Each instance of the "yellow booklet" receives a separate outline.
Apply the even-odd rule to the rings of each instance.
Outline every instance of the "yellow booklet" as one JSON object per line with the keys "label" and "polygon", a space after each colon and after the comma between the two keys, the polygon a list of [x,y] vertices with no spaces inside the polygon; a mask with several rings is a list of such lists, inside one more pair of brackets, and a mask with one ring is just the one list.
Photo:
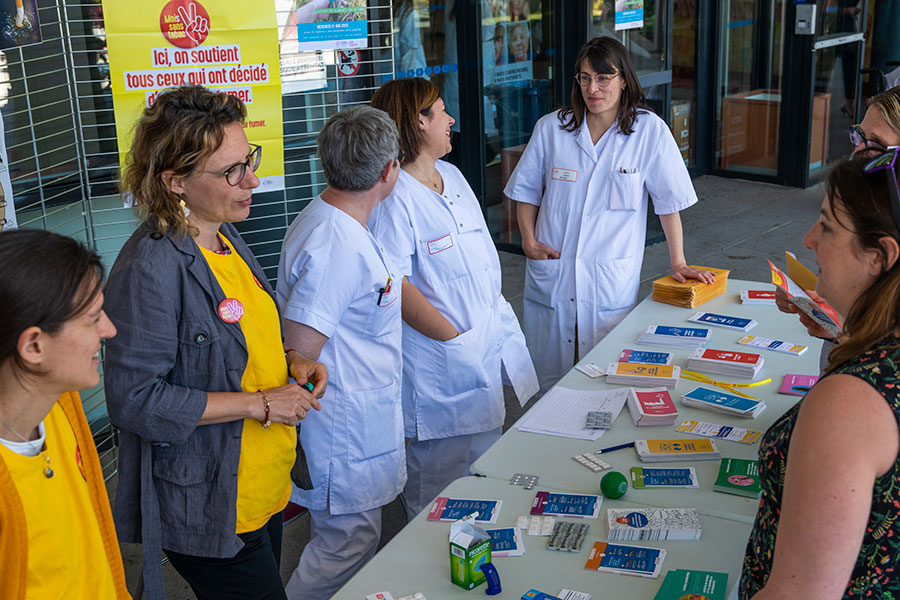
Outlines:
{"label": "yellow booklet", "polygon": [[635,450],[643,462],[658,462],[696,460],[710,460],[719,459],[721,456],[713,440],[707,439],[682,439],[678,440],[635,440]]}

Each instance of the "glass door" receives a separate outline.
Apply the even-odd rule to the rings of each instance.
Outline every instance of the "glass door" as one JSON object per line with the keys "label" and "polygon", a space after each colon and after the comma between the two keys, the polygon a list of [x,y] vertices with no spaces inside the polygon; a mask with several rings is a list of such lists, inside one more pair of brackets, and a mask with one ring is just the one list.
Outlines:
{"label": "glass door", "polygon": [[808,178],[815,178],[824,174],[833,163],[848,156],[852,149],[848,137],[849,126],[859,123],[866,108],[859,103],[860,94],[859,85],[864,39],[863,33],[865,9],[863,0],[831,0],[819,6],[816,24],[817,36],[814,46],[814,66],[812,124],[809,138],[810,154],[808,169]]}
{"label": "glass door", "polygon": [[675,0],[673,14],[672,70],[671,113],[670,127],[686,165],[690,168],[696,166],[697,140],[697,100],[698,78],[697,46],[698,40],[697,34],[699,19],[696,2],[692,0]]}
{"label": "glass door", "polygon": [[775,177],[778,172],[778,146],[782,100],[782,67],[784,47],[784,27],[787,3],[781,0],[725,0],[721,6],[719,17],[719,64],[716,77],[718,94],[716,110],[718,124],[716,138],[716,162],[718,167],[724,170]]}
{"label": "glass door", "polygon": [[488,225],[496,242],[521,244],[515,213],[515,203],[503,196],[502,191],[524,150],[538,119],[565,99],[554,99],[550,81],[554,74],[552,60],[555,45],[551,2],[547,0],[482,0],[480,41],[482,62],[483,91],[482,95],[485,193],[484,203]]}

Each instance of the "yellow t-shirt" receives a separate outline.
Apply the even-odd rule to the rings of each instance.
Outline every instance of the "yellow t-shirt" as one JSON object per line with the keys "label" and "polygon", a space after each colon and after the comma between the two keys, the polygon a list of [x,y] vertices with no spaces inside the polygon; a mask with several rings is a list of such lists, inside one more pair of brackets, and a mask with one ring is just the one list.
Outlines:
{"label": "yellow t-shirt", "polygon": [[0,444],[0,453],[8,468],[24,507],[28,538],[27,600],[55,600],[61,598],[77,600],[104,600],[117,598],[111,570],[107,560],[99,525],[92,507],[86,479],[82,472],[80,451],[62,408],[55,404],[44,420],[46,435],[44,452],[49,457],[54,476],[48,479],[45,475],[46,462],[43,456],[27,457],[16,453]]}
{"label": "yellow t-shirt", "polygon": [[[235,250],[226,255],[218,254],[201,247],[203,255],[227,298],[238,300],[244,307],[239,323],[248,349],[248,361],[241,381],[242,391],[251,392],[288,384],[288,370],[281,339],[279,316],[273,299],[260,285],[245,262]],[[291,494],[290,472],[295,460],[296,444],[296,431],[294,427],[276,423],[265,429],[256,419],[244,419],[237,483],[237,533],[254,531],[264,526],[271,516],[280,511],[286,506]]]}

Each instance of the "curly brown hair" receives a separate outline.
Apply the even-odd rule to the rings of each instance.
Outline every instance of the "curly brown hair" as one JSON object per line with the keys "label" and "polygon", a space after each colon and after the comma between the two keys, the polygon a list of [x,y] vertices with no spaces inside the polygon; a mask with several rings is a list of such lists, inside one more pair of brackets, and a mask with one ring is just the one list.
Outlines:
{"label": "curly brown hair", "polygon": [[221,145],[226,127],[235,122],[243,123],[246,116],[246,108],[241,100],[228,94],[213,92],[200,86],[183,86],[161,93],[151,107],[145,109],[142,117],[136,126],[133,143],[126,157],[120,180],[120,189],[123,194],[132,194],[138,214],[162,235],[171,229],[184,236],[189,231],[178,194],[173,192],[163,177],[163,172],[170,171],[172,176],[187,176],[202,166],[205,162]]}

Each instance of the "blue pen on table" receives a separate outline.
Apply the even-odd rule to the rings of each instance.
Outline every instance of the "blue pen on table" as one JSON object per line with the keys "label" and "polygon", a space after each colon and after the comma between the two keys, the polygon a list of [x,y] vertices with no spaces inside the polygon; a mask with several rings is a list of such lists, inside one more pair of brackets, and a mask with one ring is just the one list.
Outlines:
{"label": "blue pen on table", "polygon": [[617,445],[601,449],[594,452],[594,454],[600,454],[635,446],[635,441]]}

